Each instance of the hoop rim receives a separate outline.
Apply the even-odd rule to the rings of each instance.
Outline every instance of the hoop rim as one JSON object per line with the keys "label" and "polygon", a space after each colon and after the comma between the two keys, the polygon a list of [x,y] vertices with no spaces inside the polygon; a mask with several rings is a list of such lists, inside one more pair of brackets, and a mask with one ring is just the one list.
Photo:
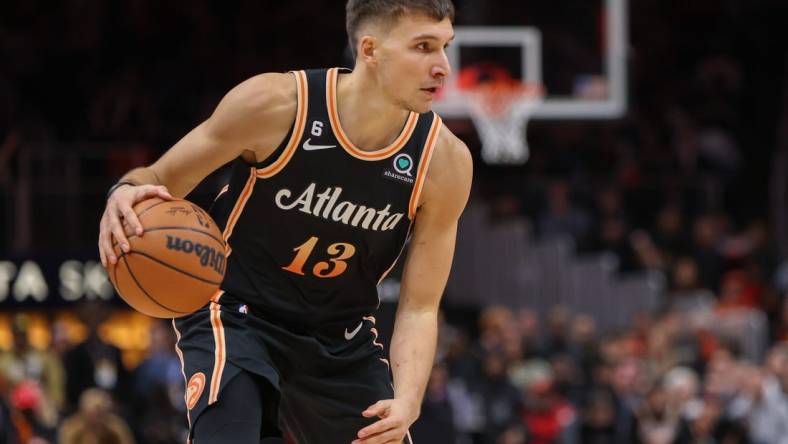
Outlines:
{"label": "hoop rim", "polygon": [[516,81],[506,82],[500,81],[498,82],[482,82],[473,86],[459,89],[458,93],[464,96],[471,103],[470,110],[471,115],[485,115],[491,118],[506,114],[518,104],[525,104],[517,109],[525,108],[526,112],[545,100],[545,88],[541,82]]}

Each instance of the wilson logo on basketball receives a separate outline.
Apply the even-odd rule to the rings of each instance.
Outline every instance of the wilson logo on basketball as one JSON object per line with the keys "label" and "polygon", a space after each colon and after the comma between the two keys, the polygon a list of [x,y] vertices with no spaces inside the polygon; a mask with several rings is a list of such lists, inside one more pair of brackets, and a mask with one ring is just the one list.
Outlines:
{"label": "wilson logo on basketball", "polygon": [[204,267],[209,266],[215,270],[218,274],[224,274],[225,262],[225,254],[211,247],[175,236],[167,235],[167,243],[166,248],[170,250],[197,255],[200,259],[200,264]]}
{"label": "wilson logo on basketball", "polygon": [[186,388],[185,399],[187,408],[190,410],[196,405],[204,389],[206,378],[202,372],[198,372],[191,377]]}

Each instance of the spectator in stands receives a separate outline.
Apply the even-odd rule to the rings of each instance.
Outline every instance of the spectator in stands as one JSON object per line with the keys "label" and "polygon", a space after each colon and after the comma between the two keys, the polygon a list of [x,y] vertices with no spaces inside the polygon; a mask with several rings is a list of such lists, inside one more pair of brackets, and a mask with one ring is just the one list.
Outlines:
{"label": "spectator in stands", "polygon": [[11,405],[13,414],[13,421],[21,442],[28,444],[46,444],[54,442],[55,432],[55,426],[52,415],[56,416],[57,412],[51,412],[51,407],[41,387],[37,381],[25,380],[16,384],[11,394]]}
{"label": "spectator in stands", "polygon": [[512,384],[507,373],[506,358],[502,353],[494,352],[487,354],[483,359],[483,379],[479,381],[478,392],[481,397],[485,414],[484,443],[494,444],[498,436],[504,432],[511,424],[515,422],[521,405],[521,397],[520,390]]}
{"label": "spectator in stands", "polygon": [[686,231],[685,217],[677,203],[668,203],[659,210],[656,219],[656,223],[653,229],[653,237],[656,244],[662,251],[666,252],[671,259],[679,255],[685,254],[689,252],[690,238]]}
{"label": "spectator in stands", "polygon": [[175,339],[170,322],[156,319],[152,321],[149,332],[150,340],[146,358],[135,370],[133,375],[134,385],[133,418],[136,418],[135,428],[137,440],[149,444],[169,444],[180,443],[188,432],[188,425],[184,420],[184,381],[180,361],[175,352]]}
{"label": "spectator in stands", "polygon": [[706,313],[711,311],[716,301],[712,291],[706,288],[701,287],[697,262],[691,256],[680,256],[675,261],[673,266],[671,278],[672,290],[669,296],[670,311],[692,314],[693,313]]}
{"label": "spectator in stands", "polygon": [[113,444],[134,444],[135,442],[128,426],[122,418],[113,413],[113,404],[110,395],[101,389],[89,388],[82,393],[79,400],[79,411],[65,420],[60,428],[58,440],[59,444],[85,444],[90,443]]}
{"label": "spectator in stands", "polygon": [[63,407],[64,397],[64,369],[58,357],[49,350],[38,350],[29,343],[28,334],[31,321],[28,315],[18,314],[12,320],[11,328],[13,339],[13,346],[11,350],[0,353],[0,377],[8,381],[13,391],[20,384],[30,387],[35,386],[36,393],[40,393],[34,407],[36,419],[44,428],[53,428],[58,420],[58,410]]}
{"label": "spectator in stands", "polygon": [[732,403],[731,409],[736,417],[740,417],[748,423],[749,437],[753,444],[784,444],[788,442],[788,350],[784,344],[772,349],[769,353],[765,369],[749,367],[741,380],[740,389],[736,399]]}
{"label": "spectator in stands", "polygon": [[547,237],[558,236],[569,236],[579,244],[585,243],[590,233],[591,223],[589,215],[582,208],[575,206],[571,200],[571,190],[569,184],[560,180],[556,180],[549,185],[547,192],[547,206],[539,217],[537,229],[541,236]]}
{"label": "spectator in stands", "polygon": [[581,415],[580,442],[584,444],[614,444],[620,442],[616,440],[615,420],[616,416],[616,409],[609,391],[598,389],[591,389]]}
{"label": "spectator in stands", "polygon": [[428,443],[441,444],[457,444],[457,435],[454,424],[454,410],[448,388],[449,376],[447,368],[441,364],[436,364],[432,370],[422,405],[420,418],[411,428],[414,439]]}
{"label": "spectator in stands", "polygon": [[641,404],[637,412],[638,434],[641,442],[645,444],[668,444],[672,443],[676,435],[680,418],[679,413],[668,402],[668,398],[664,389],[658,385],[652,387]]}
{"label": "spectator in stands", "polygon": [[99,326],[110,316],[110,310],[102,301],[86,301],[77,308],[77,314],[88,329],[88,335],[85,340],[68,351],[64,359],[67,376],[67,399],[69,408],[73,409],[77,404],[81,394],[85,390],[92,387],[97,387],[112,393],[116,399],[130,399],[129,393],[130,377],[128,372],[122,361],[121,351],[116,347],[104,341],[99,334]]}
{"label": "spectator in stands", "polygon": [[540,336],[540,320],[537,312],[531,309],[523,308],[518,311],[516,321],[517,325],[516,329],[521,339],[522,345],[523,358],[534,358],[543,354],[542,345],[542,339]]}
{"label": "spectator in stands", "polygon": [[546,328],[546,335],[544,341],[544,351],[548,356],[559,353],[566,353],[569,349],[569,329],[570,315],[567,307],[556,305],[549,310]]}
{"label": "spectator in stands", "polygon": [[694,257],[698,265],[700,280],[703,287],[715,290],[719,288],[719,280],[722,274],[723,262],[722,258],[719,253],[718,247],[722,239],[722,231],[721,222],[718,217],[711,215],[705,215],[700,217],[695,221],[693,231]]}
{"label": "spectator in stands", "polygon": [[[10,408],[6,402],[5,397],[5,390],[0,389],[0,444],[14,444],[18,442],[15,425],[14,425]],[[4,384],[0,382],[0,386],[1,388]]]}
{"label": "spectator in stands", "polygon": [[541,371],[535,371],[525,385],[523,407],[521,418],[528,432],[528,442],[535,444],[572,444],[578,442],[579,424],[575,408],[555,391],[552,369],[548,366]]}

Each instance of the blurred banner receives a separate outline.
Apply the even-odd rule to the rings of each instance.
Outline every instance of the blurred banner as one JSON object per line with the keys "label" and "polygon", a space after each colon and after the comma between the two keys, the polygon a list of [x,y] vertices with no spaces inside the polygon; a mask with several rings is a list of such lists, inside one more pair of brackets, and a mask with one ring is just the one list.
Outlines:
{"label": "blurred banner", "polygon": [[24,258],[0,258],[0,306],[2,310],[18,308],[60,307],[84,300],[101,299],[107,301],[121,302],[115,293],[102,264],[89,254]]}

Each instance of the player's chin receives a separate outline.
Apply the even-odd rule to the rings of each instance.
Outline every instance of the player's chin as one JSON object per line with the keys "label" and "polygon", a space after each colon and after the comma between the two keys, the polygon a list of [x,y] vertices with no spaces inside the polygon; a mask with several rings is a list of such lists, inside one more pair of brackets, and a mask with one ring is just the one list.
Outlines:
{"label": "player's chin", "polygon": [[425,100],[421,99],[419,100],[415,100],[410,103],[409,109],[414,112],[419,113],[426,113],[432,110],[433,103],[432,99]]}

